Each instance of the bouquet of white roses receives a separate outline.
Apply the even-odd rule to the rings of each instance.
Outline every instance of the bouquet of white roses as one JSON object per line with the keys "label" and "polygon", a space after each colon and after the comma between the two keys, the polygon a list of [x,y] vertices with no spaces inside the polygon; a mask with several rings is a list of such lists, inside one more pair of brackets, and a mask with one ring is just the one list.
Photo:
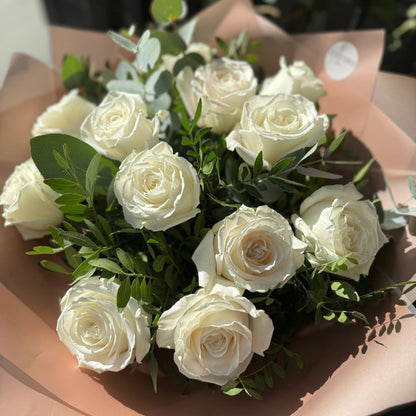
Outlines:
{"label": "bouquet of white roses", "polygon": [[[121,61],[114,73],[108,68],[91,75],[89,64],[69,55],[63,63],[62,79],[70,92],[38,118],[32,132],[31,148],[32,158],[17,167],[5,185],[0,199],[7,225],[15,224],[25,240],[49,235],[49,245],[36,246],[30,254],[63,254],[56,262],[42,259],[41,264],[46,270],[72,274],[74,283],[62,299],[57,333],[82,366],[100,372],[121,370],[130,364],[148,361],[155,390],[157,383],[159,349],[173,349],[175,366],[187,379],[219,384],[225,393],[233,395],[243,391],[254,398],[261,397],[259,391],[274,384],[274,376],[283,377],[290,357],[301,367],[301,357],[290,349],[290,339],[301,327],[322,319],[344,323],[365,318],[360,309],[361,302],[379,295],[380,291],[371,292],[360,277],[367,275],[377,252],[387,240],[381,230],[376,207],[357,190],[370,163],[358,172],[351,183],[341,185],[342,176],[329,170],[341,161],[332,159],[346,133],[336,137],[330,129],[331,116],[318,114],[316,101],[325,93],[322,84],[303,61],[288,66],[284,57],[280,58],[281,69],[275,76],[264,79],[254,68],[256,43],[249,43],[246,31],[229,44],[218,38],[218,51],[205,44],[192,44],[192,22],[177,31],[155,30],[144,32],[137,43],[130,33],[109,35],[132,56]],[[181,2],[173,1],[171,10],[162,7],[164,2],[153,1],[152,9],[156,21],[163,25],[181,16]]]}

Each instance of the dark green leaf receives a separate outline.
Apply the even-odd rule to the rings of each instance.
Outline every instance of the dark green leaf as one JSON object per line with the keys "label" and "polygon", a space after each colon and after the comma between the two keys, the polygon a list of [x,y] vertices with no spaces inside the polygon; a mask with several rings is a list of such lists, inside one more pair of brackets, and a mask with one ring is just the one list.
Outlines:
{"label": "dark green leaf", "polygon": [[297,167],[297,172],[305,176],[328,179],[338,179],[342,178],[342,175],[336,174],[335,174],[318,169],[309,167],[310,168],[305,168],[302,166]]}
{"label": "dark green leaf", "polygon": [[119,311],[125,308],[130,299],[131,291],[131,287],[130,280],[129,278],[125,278],[121,283],[119,288],[117,292],[117,306],[119,310]]}
{"label": "dark green leaf", "polygon": [[254,166],[253,169],[253,176],[255,177],[259,175],[263,169],[263,155],[262,151],[260,151],[255,160]]}
{"label": "dark green leaf", "polygon": [[138,301],[142,300],[141,299],[140,284],[139,278],[138,280],[137,276],[133,281],[132,285],[131,286],[131,296]]}
{"label": "dark green leaf", "polygon": [[282,171],[296,159],[294,156],[286,159],[283,159],[275,163],[271,169],[270,174],[272,175]]}
{"label": "dark green leaf", "polygon": [[65,254],[66,260],[71,268],[75,270],[79,267],[82,262],[82,261],[79,254],[72,246],[68,246],[65,250]]}
{"label": "dark green leaf", "polygon": [[178,60],[175,64],[173,69],[173,73],[176,77],[186,66],[188,66],[193,70],[197,69],[200,66],[205,64],[205,62],[202,56],[196,53],[190,53],[185,55],[184,56],[184,57]]}
{"label": "dark green leaf", "polygon": [[120,248],[117,248],[116,251],[117,256],[121,263],[128,271],[133,272],[135,271],[135,261],[131,254],[127,252]]}
{"label": "dark green leaf", "polygon": [[334,281],[331,285],[331,289],[337,296],[353,301],[358,302],[360,299],[359,295],[353,287],[353,286],[348,283],[344,281]]}
{"label": "dark green leaf", "polygon": [[98,248],[97,244],[87,237],[79,233],[70,231],[61,231],[61,236],[66,240],[74,244],[91,248],[96,251]]}
{"label": "dark green leaf", "polygon": [[52,188],[55,192],[64,194],[69,192],[74,193],[81,195],[84,195],[84,192],[81,187],[79,187],[76,183],[71,180],[65,179],[53,178],[51,179],[46,179],[45,178],[44,183]]}
{"label": "dark green leaf", "polygon": [[88,228],[93,234],[98,241],[105,246],[107,243],[106,239],[99,227],[89,220],[88,219],[84,219],[84,221]]}
{"label": "dark green leaf", "polygon": [[229,51],[227,43],[222,39],[218,37],[215,37],[215,39],[218,45],[224,53],[226,55],[228,55]]}

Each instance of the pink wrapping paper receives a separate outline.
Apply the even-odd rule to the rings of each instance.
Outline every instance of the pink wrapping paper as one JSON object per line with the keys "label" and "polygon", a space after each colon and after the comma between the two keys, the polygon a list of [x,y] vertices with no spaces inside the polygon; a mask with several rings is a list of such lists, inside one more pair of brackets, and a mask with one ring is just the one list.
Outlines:
{"label": "pink wrapping paper", "polygon": [[[174,379],[160,376],[158,394],[154,395],[149,375],[137,372],[130,376],[129,370],[99,375],[77,368],[76,360],[58,339],[54,328],[59,314],[59,299],[67,290],[69,278],[43,272],[37,265],[39,258],[24,255],[37,241],[24,242],[14,227],[4,228],[0,225],[0,252],[2,269],[0,288],[0,415],[87,415],[92,416],[121,415],[179,415],[197,413],[201,415],[228,414],[251,415],[257,412],[267,415],[367,415],[392,406],[416,400],[416,318],[405,305],[397,305],[397,295],[391,294],[367,311],[371,327],[359,325],[343,326],[326,325],[303,331],[292,347],[303,355],[305,367],[302,371],[291,367],[285,380],[277,381],[276,388],[266,391],[264,401],[258,402],[243,396],[227,397],[215,389],[196,388],[187,396],[181,395]],[[407,175],[416,173],[416,151],[414,142],[384,112],[409,131],[412,127],[412,95],[399,90],[405,85],[413,89],[416,83],[386,76],[389,86],[376,75],[381,56],[383,36],[379,31],[290,36],[255,14],[249,1],[222,0],[201,14],[197,28],[196,40],[211,41],[214,33],[226,39],[234,36],[247,26],[251,37],[265,39],[261,50],[262,62],[271,74],[278,68],[278,55],[286,53],[289,63],[293,58],[305,60],[325,82],[328,94],[321,102],[321,111],[338,112],[335,128],[349,128],[374,157],[390,179],[397,201],[405,201],[410,194],[403,184]],[[28,158],[30,130],[37,116],[49,105],[57,101],[63,91],[56,73],[38,62],[22,55],[16,55],[0,95],[0,184],[4,183],[16,164]],[[392,233],[394,244],[384,246],[371,276],[378,285],[415,278],[416,252],[415,238],[405,229]],[[116,53],[113,45],[105,35],[60,28],[51,28],[54,62],[58,70],[64,52],[91,56],[98,66]],[[356,46],[361,58],[352,75],[344,81],[334,81],[328,78],[322,63],[327,49],[337,40],[347,40]],[[390,106],[385,93],[377,94],[377,90],[401,97],[400,112]],[[374,93],[378,105],[371,101]],[[385,191],[382,196],[388,202]]]}

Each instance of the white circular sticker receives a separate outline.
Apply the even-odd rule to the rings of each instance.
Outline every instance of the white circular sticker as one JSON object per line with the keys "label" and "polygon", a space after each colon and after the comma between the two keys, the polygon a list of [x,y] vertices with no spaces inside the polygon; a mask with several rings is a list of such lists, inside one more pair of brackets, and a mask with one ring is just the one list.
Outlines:
{"label": "white circular sticker", "polygon": [[325,69],[329,77],[334,80],[342,80],[348,77],[355,69],[358,63],[359,56],[357,48],[352,43],[344,41],[340,41],[332,45],[328,50],[325,56],[325,62],[324,60]]}

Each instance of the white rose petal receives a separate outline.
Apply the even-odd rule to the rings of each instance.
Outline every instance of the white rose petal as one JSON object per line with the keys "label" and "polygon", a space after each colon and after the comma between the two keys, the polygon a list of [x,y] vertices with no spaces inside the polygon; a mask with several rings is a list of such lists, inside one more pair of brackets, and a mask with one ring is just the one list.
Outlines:
{"label": "white rose petal", "polygon": [[317,266],[333,261],[349,253],[358,261],[357,265],[347,262],[348,271],[337,270],[336,274],[358,281],[361,275],[367,275],[371,265],[377,252],[388,240],[382,232],[374,205],[369,201],[361,200],[362,196],[351,183],[344,186],[340,185],[325,186],[316,191],[300,205],[300,216],[294,214],[292,218],[296,231],[296,236],[309,245],[307,251],[313,254],[306,254],[312,265]]}
{"label": "white rose petal", "polygon": [[159,132],[162,115],[158,114],[151,120],[147,118],[147,112],[146,105],[140,95],[110,91],[101,103],[85,120],[81,127],[81,139],[96,149],[99,153],[112,159],[121,161],[133,150],[139,151],[149,149],[159,142]]}
{"label": "white rose petal", "polygon": [[134,228],[146,228],[153,231],[165,230],[193,218],[200,210],[196,208],[199,204],[200,190],[198,175],[192,165],[185,159],[173,153],[172,149],[166,142],[161,142],[151,149],[137,153],[133,152],[123,161],[115,178],[114,187],[115,194],[123,210],[125,218]]}
{"label": "white rose petal", "polygon": [[159,347],[175,349],[174,360],[181,373],[190,378],[223,386],[227,381],[234,379],[244,372],[251,361],[254,353],[262,355],[269,346],[273,332],[273,324],[271,320],[263,310],[257,310],[249,300],[240,296],[236,296],[232,288],[224,288],[220,291],[208,292],[203,289],[194,294],[183,297],[170,309],[162,314],[158,322],[157,341]]}
{"label": "white rose petal", "polygon": [[212,230],[208,232],[194,253],[193,260],[197,267],[200,286],[207,287],[219,283],[217,276],[221,276],[232,282],[238,287],[253,291],[263,292],[285,284],[296,272],[303,263],[304,259],[303,252],[307,245],[298,240],[294,235],[288,221],[274,210],[266,206],[261,206],[255,209],[243,206],[238,210],[215,225]]}
{"label": "white rose petal", "polygon": [[91,369],[99,373],[106,371],[120,371],[135,360],[140,363],[149,350],[150,342],[149,315],[144,312],[135,300],[131,298],[122,312],[117,311],[117,291],[120,285],[114,281],[92,277],[81,281],[67,291],[61,301],[61,313],[57,323],[57,331],[60,339],[76,357],[80,367]]}
{"label": "white rose petal", "polygon": [[24,240],[39,238],[49,234],[48,226],[58,226],[63,221],[63,213],[59,210],[57,205],[54,201],[59,195],[43,182],[43,178],[32,159],[28,160],[17,166],[5,183],[0,199],[0,204],[3,205],[3,216],[5,219],[5,226],[15,225],[22,236]]}
{"label": "white rose petal", "polygon": [[276,96],[254,96],[245,103],[240,121],[226,138],[227,148],[231,151],[235,150],[246,163],[253,167],[257,155],[261,150],[263,154],[264,167],[270,171],[272,165],[291,152],[314,145],[324,134],[328,124],[328,119],[326,115],[318,115],[314,103],[299,95],[288,95],[280,94]]}
{"label": "white rose petal", "polygon": [[304,61],[294,61],[293,65],[287,66],[286,61],[284,56],[280,56],[280,71],[274,76],[266,78],[259,93],[261,95],[276,95],[281,93],[288,94],[299,94],[314,102],[326,94],[325,90],[323,88],[323,82],[318,78],[314,74],[310,67],[306,65]]}
{"label": "white rose petal", "polygon": [[80,129],[81,125],[87,116],[93,111],[96,106],[78,95],[78,90],[74,89],[67,94],[63,96],[59,102],[47,108],[47,109],[43,114],[38,117],[32,129],[31,136],[36,136],[55,133],[66,134],[70,135],[74,137],[80,138]]}
{"label": "white rose petal", "polygon": [[199,67],[194,73],[189,67],[185,67],[177,77],[177,87],[189,115],[193,117],[200,99],[202,102],[202,113],[198,123],[199,127],[211,127],[214,133],[220,133],[228,131],[234,127],[235,123],[239,121],[242,109],[245,101],[256,93],[257,81],[252,68],[247,62],[231,60],[227,58],[222,58],[210,62],[206,65]]}

